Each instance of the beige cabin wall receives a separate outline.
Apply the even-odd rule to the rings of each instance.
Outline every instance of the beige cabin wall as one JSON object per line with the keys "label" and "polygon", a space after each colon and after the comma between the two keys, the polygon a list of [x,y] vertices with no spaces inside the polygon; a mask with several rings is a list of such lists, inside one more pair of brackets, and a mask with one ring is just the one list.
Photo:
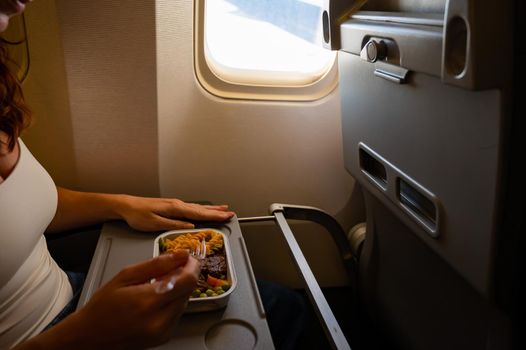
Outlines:
{"label": "beige cabin wall", "polygon": [[42,0],[28,6],[25,15],[30,57],[29,74],[23,84],[24,95],[33,113],[33,121],[31,127],[23,133],[22,138],[35,156],[52,176],[57,184],[71,188],[76,188],[78,181],[73,132],[69,100],[69,95],[64,62],[64,56],[55,0]]}
{"label": "beige cabin wall", "polygon": [[36,115],[36,123],[27,134],[28,143],[33,151],[54,177],[58,184],[74,187],[81,190],[148,195],[158,195],[157,118],[156,100],[155,1],[124,1],[118,2],[96,1],[60,1],[42,0],[28,6],[28,24],[31,49],[31,67],[30,77],[24,88]]}
{"label": "beige cabin wall", "polygon": [[[341,137],[339,89],[334,90],[322,100],[304,103],[239,101],[220,99],[205,91],[196,79],[193,62],[193,1],[128,1],[110,2],[99,0],[39,0],[30,5],[27,13],[31,55],[31,71],[23,89],[35,113],[35,123],[24,137],[29,147],[60,185],[88,191],[121,192],[227,203],[241,216],[265,215],[272,202],[291,203],[319,207],[335,216],[346,229],[363,218],[363,207],[353,179],[344,169]],[[296,288],[302,286],[279,232],[273,226],[253,224],[242,227],[257,278],[280,281]],[[327,233],[315,224],[293,223],[293,229],[318,279],[323,286],[346,285],[347,278],[337,254],[337,249]]]}

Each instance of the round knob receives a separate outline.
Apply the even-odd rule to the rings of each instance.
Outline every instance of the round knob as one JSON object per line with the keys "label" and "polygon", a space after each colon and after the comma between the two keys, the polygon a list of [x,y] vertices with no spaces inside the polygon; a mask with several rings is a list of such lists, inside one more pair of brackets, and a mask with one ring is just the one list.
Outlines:
{"label": "round knob", "polygon": [[379,41],[379,42],[372,40],[370,40],[366,45],[365,49],[366,53],[366,57],[369,62],[376,62],[377,60],[381,60],[385,58],[387,55],[387,46],[384,41]]}

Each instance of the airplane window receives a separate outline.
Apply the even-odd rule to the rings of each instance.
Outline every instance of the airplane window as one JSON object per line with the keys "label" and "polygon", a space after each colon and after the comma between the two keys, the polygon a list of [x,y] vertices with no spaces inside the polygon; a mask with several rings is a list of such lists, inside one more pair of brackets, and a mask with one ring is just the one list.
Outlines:
{"label": "airplane window", "polygon": [[[326,77],[328,72],[335,67],[335,52],[322,48],[321,8],[323,0],[269,0],[265,1],[245,0],[208,0],[204,2],[203,18],[203,38],[201,43],[205,62],[212,74],[224,82],[236,85],[270,87],[286,87],[290,88],[315,85]],[[310,99],[321,97],[324,93],[309,91]],[[329,84],[325,83],[325,95],[329,90],[328,85],[334,86],[333,75]],[[288,90],[289,98],[293,91]],[[266,92],[262,94],[268,97]]]}
{"label": "airplane window", "polygon": [[265,1],[243,0],[214,0],[206,2],[205,25],[205,36],[208,60],[214,70],[227,80],[248,83],[299,85],[315,82],[328,70],[334,59],[334,53],[322,48],[321,13],[321,0],[271,0]]}

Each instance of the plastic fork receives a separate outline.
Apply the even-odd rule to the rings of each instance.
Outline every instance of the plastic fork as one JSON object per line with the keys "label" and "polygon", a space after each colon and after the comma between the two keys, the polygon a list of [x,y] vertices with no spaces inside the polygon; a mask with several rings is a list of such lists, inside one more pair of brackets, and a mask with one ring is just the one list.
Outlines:
{"label": "plastic fork", "polygon": [[194,257],[200,261],[206,257],[206,242],[204,238],[202,240],[196,247],[193,251],[190,251],[190,255]]}
{"label": "plastic fork", "polygon": [[[177,279],[175,275],[173,275],[167,280],[163,280],[157,285],[155,290],[157,294],[162,294],[172,290],[174,287]],[[206,242],[204,237],[201,242],[192,250],[190,250],[189,254],[201,262],[206,256]]]}

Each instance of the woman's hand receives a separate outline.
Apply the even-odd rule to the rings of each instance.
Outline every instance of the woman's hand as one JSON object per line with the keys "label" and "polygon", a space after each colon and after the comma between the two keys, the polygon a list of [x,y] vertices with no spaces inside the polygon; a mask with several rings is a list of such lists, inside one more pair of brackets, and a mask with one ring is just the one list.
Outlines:
{"label": "woman's hand", "polygon": [[177,199],[153,198],[149,198],[129,196],[123,196],[121,200],[121,204],[117,210],[122,219],[126,221],[130,227],[140,231],[154,231],[178,229],[187,229],[194,228],[193,224],[186,221],[184,219],[204,221],[225,221],[233,217],[234,213],[228,210],[228,205],[202,205],[184,202]]}
{"label": "woman's hand", "polygon": [[[197,282],[200,267],[197,260],[188,256],[187,251],[178,251],[177,253],[163,255],[138,264],[126,267],[111,280],[97,291],[86,305],[49,330],[21,345],[20,349],[42,348],[65,349],[141,349],[159,345],[169,340],[180,317]],[[175,276],[176,281],[172,289],[159,292],[159,284]],[[149,283],[154,277],[157,282]]]}
{"label": "woman's hand", "polygon": [[[196,285],[199,272],[199,263],[193,258],[188,258],[188,252],[183,251],[170,255],[162,255],[157,258],[125,268],[108,283],[96,292],[86,306],[78,312],[81,322],[91,329],[87,333],[92,333],[94,337],[104,339],[104,343],[121,348],[143,348],[158,345],[169,340],[174,328],[184,309],[191,293]],[[177,277],[173,289],[161,294],[157,292],[159,284],[174,275]],[[152,278],[158,279],[155,283],[149,283]]]}
{"label": "woman's hand", "polygon": [[228,205],[202,205],[187,203],[177,199],[155,198],[138,197],[129,195],[94,193],[74,191],[58,187],[58,207],[55,216],[47,229],[47,233],[61,232],[107,221],[121,219],[126,221],[132,228],[142,231],[156,231],[189,228],[194,228],[194,225],[184,220],[219,221],[225,221],[234,216],[233,212],[228,210]]}

